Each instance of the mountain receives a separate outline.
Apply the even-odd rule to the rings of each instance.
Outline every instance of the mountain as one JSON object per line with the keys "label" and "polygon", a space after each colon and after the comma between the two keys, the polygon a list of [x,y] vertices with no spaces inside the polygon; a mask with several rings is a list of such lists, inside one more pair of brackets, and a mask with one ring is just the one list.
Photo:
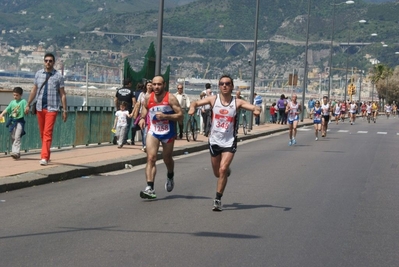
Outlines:
{"label": "mountain", "polygon": [[[45,47],[53,46],[62,47],[67,46],[74,49],[103,50],[120,51],[130,59],[139,62],[149,45],[155,38],[139,38],[128,40],[122,36],[108,37],[92,34],[82,34],[82,32],[98,31],[142,34],[157,31],[159,0],[130,1],[126,0],[71,0],[67,1],[55,0],[0,0],[0,15],[2,19],[0,27],[5,32],[0,35],[0,39],[14,46],[42,43]],[[164,23],[164,34],[178,36],[202,38],[229,39],[243,39],[250,40],[254,38],[255,0],[169,0],[165,2]],[[261,44],[258,51],[259,57],[258,64],[264,66],[262,72],[272,76],[276,72],[283,72],[292,67],[297,68],[303,65],[304,45],[294,45],[298,41],[304,42],[306,38],[307,12],[309,0],[260,0],[259,39],[274,41]],[[391,32],[397,28],[399,8],[397,3],[376,0],[364,1],[356,1],[354,5],[339,4],[336,8],[334,39],[337,42],[348,42],[348,35],[351,41],[396,43],[396,35]],[[221,71],[249,73],[251,67],[247,63],[251,57],[251,50],[246,50],[243,46],[235,45],[228,53],[222,44],[214,41],[194,43],[164,39],[163,46],[163,63],[172,65],[175,70],[190,69],[190,75],[203,74],[208,63],[212,66],[212,70],[216,74]],[[331,0],[312,1],[309,32],[311,64],[320,68],[324,68],[328,59],[332,25],[332,9]],[[338,66],[345,66],[345,55],[337,48],[333,49]],[[354,55],[352,63],[361,66],[368,63],[362,58],[355,58],[359,53],[349,48],[348,52]],[[361,50],[365,53],[371,53],[370,47],[375,48],[370,46]],[[378,32],[378,38],[370,37],[373,32]],[[362,19],[367,19],[366,25],[357,22]],[[100,56],[91,60],[101,60]],[[275,40],[287,40],[282,43]],[[77,60],[72,65],[80,64]]]}

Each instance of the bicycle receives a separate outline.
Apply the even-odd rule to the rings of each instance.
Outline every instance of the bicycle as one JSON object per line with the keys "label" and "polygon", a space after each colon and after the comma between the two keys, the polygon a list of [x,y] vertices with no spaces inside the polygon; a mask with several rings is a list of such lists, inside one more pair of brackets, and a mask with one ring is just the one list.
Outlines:
{"label": "bicycle", "polygon": [[198,126],[197,120],[196,120],[194,115],[190,115],[189,119],[187,123],[186,134],[186,138],[189,143],[190,139],[190,138],[194,141],[198,140],[197,139],[199,129]]}
{"label": "bicycle", "polygon": [[246,112],[244,112],[246,111],[242,112],[242,123],[243,131],[244,135],[247,135],[248,131],[248,125],[247,121]]}
{"label": "bicycle", "polygon": [[204,136],[207,137],[208,137],[211,129],[212,120],[211,116],[212,118],[212,113],[209,109],[209,111],[206,111],[206,115],[204,123]]}

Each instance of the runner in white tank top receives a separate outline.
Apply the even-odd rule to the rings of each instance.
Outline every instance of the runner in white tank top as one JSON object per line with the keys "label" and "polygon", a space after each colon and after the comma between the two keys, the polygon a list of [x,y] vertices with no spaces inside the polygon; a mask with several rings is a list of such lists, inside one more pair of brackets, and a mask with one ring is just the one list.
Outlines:
{"label": "runner in white tank top", "polygon": [[242,99],[237,99],[231,95],[234,88],[233,79],[229,76],[222,76],[219,80],[219,89],[220,93],[217,95],[213,95],[191,103],[188,114],[193,115],[198,106],[211,105],[213,114],[212,115],[211,133],[209,137],[209,148],[211,156],[211,161],[214,175],[218,178],[216,194],[216,197],[213,201],[213,211],[222,211],[221,196],[222,198],[227,182],[227,177],[231,174],[230,165],[234,157],[236,150],[236,144],[237,124],[236,119],[237,109],[243,109],[252,111],[255,116],[260,116],[260,109]]}
{"label": "runner in white tank top", "polygon": [[350,102],[349,109],[350,120],[350,124],[353,125],[356,119],[356,115],[357,105],[355,102]]}
{"label": "runner in white tank top", "polygon": [[326,137],[328,125],[328,122],[330,118],[329,113],[330,115],[331,108],[328,102],[328,97],[326,96],[323,97],[323,102],[321,106],[322,110],[322,137]]}
{"label": "runner in white tank top", "polygon": [[222,105],[219,94],[217,95],[216,100],[212,108],[212,114],[211,133],[209,139],[209,145],[217,145],[221,147],[234,147],[235,150],[237,145],[236,143],[237,127],[236,128],[237,120],[237,111],[235,97],[232,97],[231,102],[227,105]]}
{"label": "runner in white tank top", "polygon": [[299,118],[299,114],[301,111],[301,106],[297,101],[297,95],[293,93],[292,97],[292,101],[289,102],[286,107],[286,113],[288,118],[289,136],[289,141],[288,145],[290,146],[296,144],[296,139],[297,127]]}
{"label": "runner in white tank top", "polygon": [[338,101],[335,105],[334,110],[334,115],[336,123],[337,125],[338,123],[340,118],[341,112],[341,103],[339,99]]}

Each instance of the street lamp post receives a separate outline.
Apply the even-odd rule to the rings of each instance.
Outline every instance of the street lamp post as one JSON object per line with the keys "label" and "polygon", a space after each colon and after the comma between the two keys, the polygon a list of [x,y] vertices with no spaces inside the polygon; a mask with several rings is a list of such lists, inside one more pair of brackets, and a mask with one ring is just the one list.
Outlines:
{"label": "street lamp post", "polygon": [[164,4],[164,0],[160,0],[159,7],[158,22],[157,41],[157,45],[155,71],[155,75],[160,75],[161,73],[161,67],[162,49],[163,29],[163,22]]}
{"label": "street lamp post", "polygon": [[348,1],[336,4],[334,0],[332,4],[333,6],[333,12],[332,29],[330,46],[329,69],[329,74],[328,93],[328,98],[330,98],[332,83],[332,60],[333,48],[333,44],[335,28],[335,10],[337,5],[346,4],[354,4],[354,1]]}
{"label": "street lamp post", "polygon": [[[260,0],[257,0],[256,5],[256,13],[255,28],[254,47],[252,63],[252,77],[250,95],[250,103],[253,103],[254,99],[255,82],[256,62],[257,46],[258,34],[258,30],[259,10],[259,4]],[[252,130],[253,122],[253,113],[251,112],[249,124],[249,129]]]}
{"label": "street lamp post", "polygon": [[307,87],[308,65],[308,53],[309,33],[310,15],[311,1],[312,0],[308,0],[308,6],[307,21],[306,40],[305,48],[305,52],[304,75],[303,83],[302,100],[302,106],[301,117],[301,121],[302,123],[304,119],[305,107],[305,92]]}

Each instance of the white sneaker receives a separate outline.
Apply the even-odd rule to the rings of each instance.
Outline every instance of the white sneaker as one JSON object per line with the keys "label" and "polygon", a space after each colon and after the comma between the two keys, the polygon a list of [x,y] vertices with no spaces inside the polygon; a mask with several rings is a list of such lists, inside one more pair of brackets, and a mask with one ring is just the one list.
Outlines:
{"label": "white sneaker", "polygon": [[41,159],[39,162],[41,166],[47,166],[48,165],[48,161],[44,159]]}
{"label": "white sneaker", "polygon": [[317,138],[316,136],[315,141],[318,141],[318,137]]}

